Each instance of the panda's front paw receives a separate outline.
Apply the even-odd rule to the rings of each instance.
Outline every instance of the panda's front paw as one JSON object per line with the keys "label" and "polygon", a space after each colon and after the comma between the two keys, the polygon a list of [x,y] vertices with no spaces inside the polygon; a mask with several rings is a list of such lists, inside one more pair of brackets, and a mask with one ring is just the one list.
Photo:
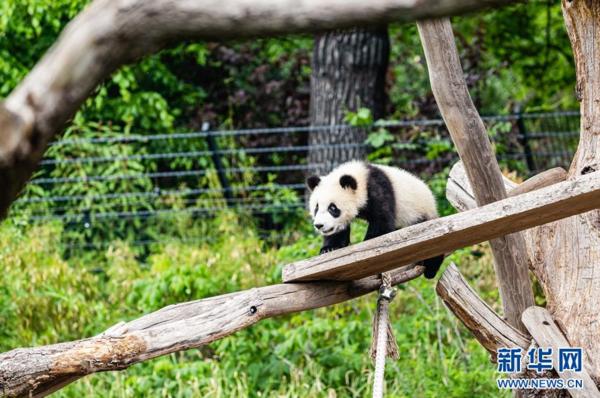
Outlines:
{"label": "panda's front paw", "polygon": [[319,255],[320,254],[322,254],[330,252],[336,250],[335,248],[331,247],[325,247],[321,248]]}

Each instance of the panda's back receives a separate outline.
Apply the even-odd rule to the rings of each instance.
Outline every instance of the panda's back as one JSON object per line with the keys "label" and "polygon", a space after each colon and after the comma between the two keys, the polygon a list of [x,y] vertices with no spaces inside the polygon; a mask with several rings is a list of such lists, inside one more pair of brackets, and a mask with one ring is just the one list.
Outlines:
{"label": "panda's back", "polygon": [[395,209],[396,227],[400,228],[420,222],[438,217],[436,202],[434,197],[428,186],[419,178],[405,170],[396,167],[374,164],[370,165],[376,167],[384,173],[391,183],[395,201]]}

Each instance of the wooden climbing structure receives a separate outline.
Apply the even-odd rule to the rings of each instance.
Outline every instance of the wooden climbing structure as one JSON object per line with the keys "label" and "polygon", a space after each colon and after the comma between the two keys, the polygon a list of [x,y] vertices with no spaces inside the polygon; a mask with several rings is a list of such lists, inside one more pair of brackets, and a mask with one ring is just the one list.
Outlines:
{"label": "wooden climbing structure", "polygon": [[[416,19],[427,61],[432,90],[461,159],[451,172],[446,195],[460,213],[404,229],[327,254],[288,265],[283,272],[283,283],[170,306],[132,321],[119,323],[98,336],[41,347],[21,348],[0,354],[0,396],[45,396],[90,373],[125,369],[133,364],[170,353],[207,344],[270,317],[331,305],[377,290],[381,283],[378,274],[388,271],[390,285],[406,282],[423,274],[418,261],[476,243],[490,241],[505,316],[498,315],[475,294],[453,263],[441,275],[436,287],[438,295],[495,359],[498,348],[565,345],[582,347],[585,353],[585,390],[555,392],[551,394],[599,397],[596,385],[600,380],[600,160],[600,4],[595,0],[562,0],[565,22],[574,51],[577,74],[577,95],[581,102],[581,136],[578,150],[569,171],[552,169],[518,185],[503,179],[484,125],[471,100],[465,83],[449,20],[441,17],[511,1],[474,2],[465,0],[407,2],[402,0],[374,0],[367,3],[329,0],[329,9],[312,0],[289,6],[286,1],[256,0],[250,9],[233,0],[221,1],[217,10],[208,2],[187,2],[179,0],[96,0],[68,26],[58,42],[16,90],[0,104],[0,181],[6,189],[0,199],[0,213],[4,213],[38,163],[49,141],[57,134],[94,88],[118,66],[159,49],[167,43],[188,38],[225,38],[297,32]],[[529,269],[543,287],[547,308],[535,308]],[[151,32],[138,27],[150,19],[157,28]],[[550,394],[539,390],[536,396]]]}

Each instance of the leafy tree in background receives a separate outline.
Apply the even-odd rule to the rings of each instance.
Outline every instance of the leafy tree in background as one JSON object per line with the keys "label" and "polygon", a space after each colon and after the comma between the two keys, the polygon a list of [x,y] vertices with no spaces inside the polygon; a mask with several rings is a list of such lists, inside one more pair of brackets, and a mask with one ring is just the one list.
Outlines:
{"label": "leafy tree in background", "polygon": [[[512,112],[518,104],[525,111],[547,111],[578,108],[574,93],[575,74],[572,53],[561,15],[560,3],[535,1],[524,5],[514,5],[489,12],[453,18],[453,25],[463,67],[472,96],[482,114],[494,114]],[[392,48],[388,86],[390,101],[390,114],[392,118],[413,118],[436,117],[438,113],[427,79],[427,70],[415,25],[394,25],[390,30]]]}
{"label": "leafy tree in background", "polygon": [[[241,42],[211,43],[188,42],[146,58],[134,65],[123,67],[104,83],[76,115],[68,131],[69,138],[87,138],[112,135],[138,135],[198,130],[203,122],[209,122],[214,129],[308,125],[310,118],[309,109],[312,37],[295,36]],[[526,7],[517,5],[487,13],[454,18],[453,23],[464,69],[473,98],[483,114],[512,112],[518,104],[526,111],[575,108],[573,60],[557,3],[533,2]],[[24,77],[54,41],[67,23],[87,4],[88,0],[5,0],[0,3],[0,98],[6,96]],[[388,101],[385,109],[378,109],[370,115],[371,120],[386,115],[393,119],[437,117],[437,110],[429,85],[424,57],[414,24],[390,26],[390,59],[385,84]],[[183,170],[211,170],[212,160],[207,156],[136,161],[44,166],[42,177],[75,177]],[[29,185],[28,194],[35,197],[79,193],[87,195],[117,194],[130,191],[169,190],[204,187],[219,188],[219,181],[211,174],[180,179],[140,180],[121,184],[53,185]],[[57,157],[116,156],[147,153],[201,151],[208,149],[204,139],[182,140],[171,139],[100,148],[89,145],[54,153]],[[122,198],[117,201],[76,200],[58,205],[76,214],[98,211],[136,211],[157,209],[164,202]],[[282,135],[247,136],[241,139],[220,139],[220,148],[308,145],[307,135]],[[276,154],[261,154],[254,156],[229,156],[222,160],[227,168],[298,163],[306,160],[304,154],[293,157]],[[449,142],[442,132],[425,129],[413,129],[380,136],[368,144],[399,137],[414,144],[425,142],[428,149],[432,144],[446,151]],[[255,183],[277,184],[299,182],[298,174],[289,173],[261,175],[247,173],[229,177],[239,186]],[[377,161],[396,159],[399,150],[385,144],[372,154]],[[274,203],[289,202],[294,197],[287,191],[284,196],[263,196]],[[177,202],[177,206],[198,206],[191,197],[186,203]],[[329,123],[328,119],[314,119],[315,124]],[[401,151],[415,153],[413,146]],[[353,106],[347,106],[344,112],[352,111]],[[365,137],[358,137],[352,142],[359,142]]]}
{"label": "leafy tree in background", "polygon": [[572,51],[564,26],[560,2],[537,1],[528,3],[526,7],[515,5],[474,17],[461,17],[456,29],[464,67],[467,72],[476,102],[480,104],[480,110],[488,114],[514,110],[515,106],[522,106],[525,111],[547,111],[561,109],[578,109],[578,104],[574,95],[575,74]]}
{"label": "leafy tree in background", "polygon": [[[218,44],[202,43],[186,43],[147,58],[138,64],[126,67],[115,73],[86,104],[78,115],[78,120],[119,124],[125,130],[137,133],[162,132],[198,127],[200,121],[209,121],[215,126],[235,128],[307,124],[308,118],[311,38],[302,36],[256,40],[251,42]],[[514,103],[523,103],[526,110],[549,110],[574,107],[574,70],[571,52],[560,14],[560,4],[552,2],[532,2],[526,7],[515,5],[491,12],[455,18],[453,22],[464,68],[474,97],[483,113],[498,113],[511,110]],[[87,4],[88,0],[6,0],[0,3],[0,97],[6,96],[26,74],[54,41],[64,26]],[[415,25],[395,25],[390,28],[391,46],[390,70],[386,84],[390,98],[388,111],[395,118],[431,116],[436,113],[427,79],[425,65]]]}

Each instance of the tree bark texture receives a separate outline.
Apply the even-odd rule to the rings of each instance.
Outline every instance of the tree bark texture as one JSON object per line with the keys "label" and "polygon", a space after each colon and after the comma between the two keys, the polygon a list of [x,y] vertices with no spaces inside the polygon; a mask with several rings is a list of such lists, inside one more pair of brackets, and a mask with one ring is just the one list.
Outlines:
{"label": "tree bark texture", "polygon": [[[378,289],[382,283],[379,277],[374,276],[351,282],[324,282],[305,284],[283,284],[267,286],[169,306],[132,321],[119,323],[98,336],[71,342],[31,348],[21,348],[0,354],[0,397],[44,396],[63,387],[85,375],[102,371],[112,371],[125,369],[134,364],[163,355],[204,345],[227,336],[267,318],[331,305],[357,297]],[[391,271],[391,284],[395,285],[419,277],[425,269],[421,266],[415,265]]]}
{"label": "tree bark texture", "polygon": [[583,355],[581,372],[576,372],[572,370],[560,370],[558,365],[559,363],[559,349],[570,347],[569,343],[546,309],[540,307],[534,306],[527,309],[522,316],[523,322],[539,347],[545,348],[552,347],[552,357],[555,370],[560,378],[564,380],[573,379],[581,379],[584,387],[580,389],[569,389],[568,391],[571,397],[576,398],[600,398],[600,393],[595,383],[590,376],[588,372],[589,362],[585,353]]}
{"label": "tree bark texture", "polygon": [[[600,211],[596,210],[533,229],[528,232],[529,255],[536,275],[542,284],[547,301],[547,308],[563,330],[571,345],[583,348],[590,359],[592,368],[590,373],[597,383],[600,379],[600,346],[599,342],[600,320]],[[565,24],[573,47],[577,76],[576,92],[581,103],[580,143],[569,172],[570,181],[600,168],[600,2],[593,0],[563,0],[562,5]]]}
{"label": "tree bark texture", "polygon": [[333,31],[320,34],[315,37],[312,62],[310,117],[312,125],[320,128],[310,131],[309,136],[309,164],[314,166],[311,172],[318,174],[326,174],[335,165],[354,159],[363,159],[366,153],[364,143],[367,137],[367,132],[364,128],[352,127],[346,128],[341,126],[348,111],[356,112],[360,107],[370,109],[375,120],[384,116],[386,98],[385,82],[389,59],[389,39],[387,27],[370,29],[358,28],[342,31]]}
{"label": "tree bark texture", "polygon": [[[503,184],[501,172],[485,127],[471,99],[464,77],[450,21],[446,19],[423,21],[417,23],[427,62],[432,90],[439,108],[474,189],[475,199],[480,206],[506,198],[507,194]],[[524,310],[534,304],[533,292],[524,255],[526,250],[524,238],[519,233],[498,237],[490,242],[492,250],[496,275],[505,315],[511,325],[526,333],[526,329],[521,321],[521,315]]]}

